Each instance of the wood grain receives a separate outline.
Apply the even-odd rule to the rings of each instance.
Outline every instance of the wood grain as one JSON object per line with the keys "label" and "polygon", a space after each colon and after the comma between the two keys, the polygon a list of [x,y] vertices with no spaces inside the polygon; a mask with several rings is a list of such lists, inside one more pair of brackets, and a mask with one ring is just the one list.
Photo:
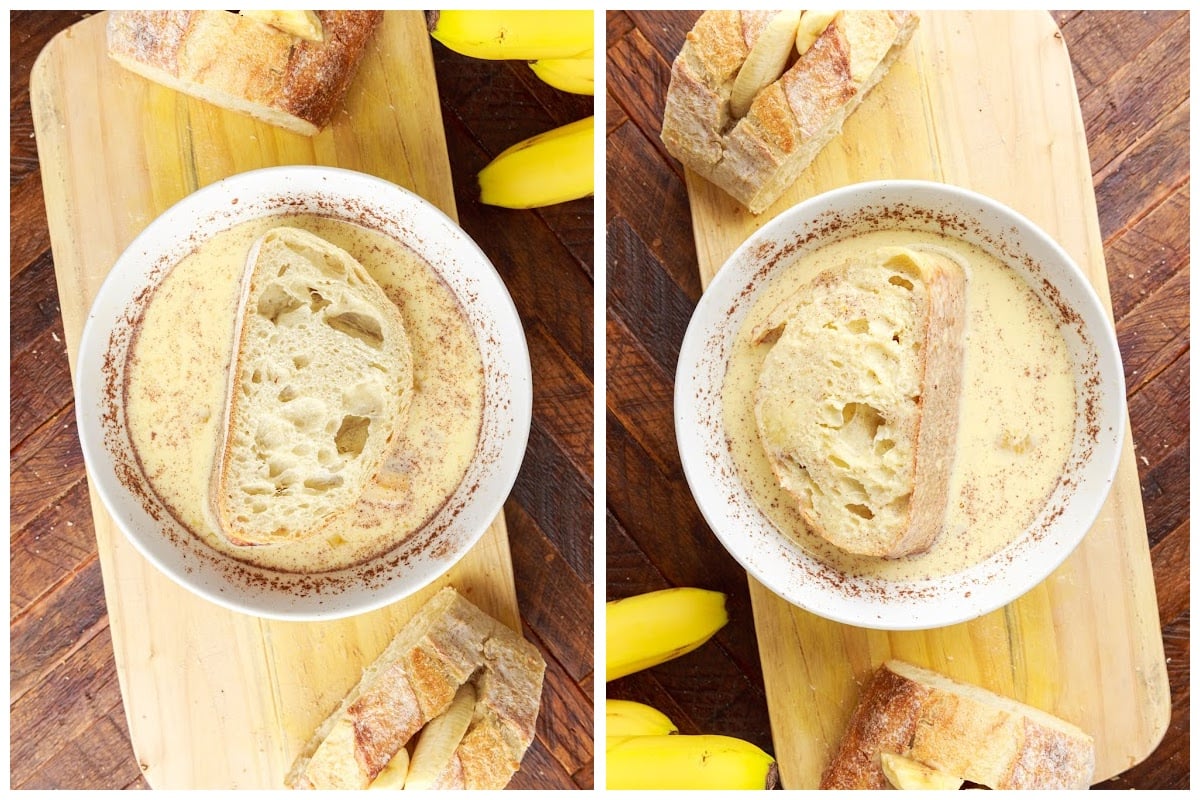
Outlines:
{"label": "wood grain", "polygon": [[[1114,487],[1097,523],[1074,554],[1042,584],[1002,610],[966,624],[922,632],[887,633],[834,626],[791,607],[752,579],[750,588],[772,715],[773,739],[785,787],[814,787],[862,683],[882,657],[906,658],[1054,712],[1093,732],[1096,740],[1096,778],[1102,781],[1141,759],[1156,742],[1166,722],[1165,668],[1153,598],[1143,514],[1137,494],[1131,443],[1127,441]],[[734,248],[778,209],[834,186],[876,177],[917,177],[968,186],[1013,206],[1051,233],[1083,268],[1102,298],[1108,295],[1105,263],[1091,254],[1102,252],[1080,121],[1067,81],[1042,80],[1067,70],[1057,28],[1041,13],[970,13],[927,13],[913,41],[874,96],[845,124],[842,147],[829,146],[783,198],[758,219],[750,219],[711,185],[687,172],[702,280],[709,281]]]}
{"label": "wood grain", "polygon": [[[111,61],[105,53],[103,15],[83,20],[44,49],[31,75],[32,102],[69,360],[75,361],[83,318],[112,263],[146,223],[183,196],[224,176],[279,163],[322,163],[369,172],[407,187],[455,217],[450,170],[440,129],[425,124],[439,120],[429,40],[421,13],[386,14],[368,47],[338,119],[314,138],[292,135],[134,77]],[[465,556],[432,585],[385,608],[348,619],[309,624],[264,620],[213,606],[176,586],[129,545],[93,492],[91,503],[119,681],[134,749],[148,782],[160,788],[277,788],[304,742],[401,626],[441,585],[454,585],[475,603],[513,628],[520,627],[504,517],[498,517]],[[400,117],[385,115],[374,98],[388,96],[410,113]],[[105,143],[120,139],[143,143],[139,148]],[[222,742],[221,752],[210,752],[213,739]]]}
{"label": "wood grain", "polygon": [[[535,430],[521,475],[505,510],[514,551],[513,567],[526,635],[539,646],[548,663],[545,699],[536,739],[513,788],[590,788],[592,780],[591,445],[591,331],[576,323],[583,311],[591,319],[592,202],[583,200],[536,212],[513,212],[479,205],[473,175],[496,153],[521,138],[591,113],[592,98],[568,96],[541,84],[522,63],[480,63],[432,46],[456,208],[462,225],[480,244],[506,280],[526,328],[540,328],[543,341],[566,344],[530,352],[535,375],[555,376],[545,383],[535,376]],[[12,486],[11,703],[13,767],[11,785],[23,788],[114,788],[147,786],[133,754],[117,680],[100,566],[75,428],[66,347],[44,207],[37,198],[43,191],[29,104],[29,69],[49,39],[85,14],[20,12],[13,15],[12,152],[12,389],[14,420],[10,435]],[[557,292],[545,292],[537,277],[558,275]],[[572,516],[555,513],[564,493],[571,499]],[[506,230],[512,237],[500,242],[488,232]]]}
{"label": "wood grain", "polygon": [[[748,709],[739,681],[685,688],[700,658],[741,663],[746,680],[763,685],[757,644],[742,635],[751,617],[744,574],[721,550],[695,509],[673,455],[656,449],[674,440],[670,416],[654,404],[671,401],[661,382],[671,377],[683,332],[645,323],[645,308],[670,309],[686,318],[700,291],[686,270],[709,254],[689,248],[663,248],[662,241],[693,236],[683,169],[663,152],[658,136],[665,72],[697,12],[616,12],[609,14],[608,131],[609,330],[608,435],[608,598],[673,585],[700,585],[728,592],[734,621],[708,648],[608,687],[613,695],[642,699],[679,714],[690,732],[738,732],[768,750],[774,746],[764,698]],[[1187,786],[1187,684],[1188,576],[1183,569],[1164,582],[1169,563],[1186,565],[1187,535],[1187,323],[1188,167],[1179,135],[1186,131],[1187,90],[1186,13],[1055,13],[1071,57],[1092,159],[1083,169],[1092,176],[1120,343],[1124,355],[1137,459],[1172,699],[1172,715],[1164,739],[1148,758],[1102,785],[1154,788]],[[973,163],[975,180],[1003,167],[997,160]],[[1148,451],[1148,425],[1162,431],[1163,445]],[[1053,199],[1035,198],[1033,215],[1053,208]],[[1160,491],[1153,477],[1160,470],[1169,488]],[[1145,393],[1155,383],[1163,387],[1159,399]],[[619,181],[641,192],[612,190]],[[1175,396],[1166,409],[1154,400]]]}

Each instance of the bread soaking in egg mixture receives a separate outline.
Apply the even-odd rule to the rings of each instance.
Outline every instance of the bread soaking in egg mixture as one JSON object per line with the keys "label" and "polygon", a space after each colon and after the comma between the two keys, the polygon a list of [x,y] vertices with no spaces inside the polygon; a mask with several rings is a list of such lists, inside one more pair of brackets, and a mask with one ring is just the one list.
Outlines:
{"label": "bread soaking in egg mixture", "polygon": [[235,327],[237,342],[227,391],[221,444],[213,466],[211,507],[216,529],[234,545],[259,546],[301,541],[318,532],[327,521],[351,508],[382,464],[396,430],[402,426],[412,399],[413,357],[401,312],[351,254],[302,229],[283,226],[268,231],[253,244],[247,257]]}
{"label": "bread soaking in egg mixture", "polygon": [[[484,398],[482,357],[473,331],[456,296],[429,264],[397,239],[361,225],[314,215],[285,215],[250,220],[213,235],[170,269],[147,303],[128,357],[125,412],[130,435],[143,473],[161,502],[184,527],[212,548],[241,561],[273,570],[308,573],[325,572],[359,564],[392,549],[436,514],[459,485],[471,464],[480,437]],[[400,413],[377,469],[366,477],[349,508],[318,526],[317,534],[300,538],[273,535],[275,528],[256,535],[275,544],[249,547],[229,541],[210,511],[213,465],[220,456],[242,274],[250,249],[267,231],[284,226],[312,234],[354,257],[398,309],[411,353],[410,378],[402,378],[403,365],[392,364],[401,395],[385,399],[369,385],[378,359],[364,358],[360,386],[345,386],[341,376],[326,372],[348,411],[330,433],[332,452],[326,454],[327,465],[367,449],[368,427],[340,422]],[[366,354],[383,325],[372,324],[373,312],[337,316],[328,334]],[[256,430],[267,452],[275,439],[269,426]],[[309,298],[324,314],[335,297]],[[302,426],[320,415],[301,415],[287,424]],[[402,384],[412,385],[406,411],[393,406],[404,405]],[[279,403],[279,420],[285,420],[291,400]],[[294,430],[286,436],[294,446],[305,438]],[[296,368],[289,355],[290,370],[301,374],[317,364]],[[281,479],[288,466],[280,462],[279,474],[262,480]],[[281,313],[292,306],[281,294]],[[311,467],[322,460],[312,452]],[[383,386],[394,382],[380,373]]]}
{"label": "bread soaking in egg mixture", "polygon": [[948,252],[887,246],[821,273],[776,308],[756,330],[755,341],[776,337],[762,366],[755,395],[755,415],[762,444],[780,485],[794,497],[809,529],[847,552],[893,558],[924,551],[936,540],[944,518],[957,429],[965,317],[966,265]]}
{"label": "bread soaking in egg mixture", "polygon": [[[849,237],[797,257],[756,299],[733,344],[722,389],[722,404],[728,444],[740,478],[762,513],[814,557],[845,573],[895,580],[917,580],[951,574],[981,562],[1014,540],[1031,524],[1058,483],[1071,448],[1075,423],[1075,381],[1067,347],[1049,309],[1017,273],[983,250],[950,236],[907,230],[880,230]],[[822,274],[885,260],[899,248],[920,259],[946,259],[963,265],[965,305],[959,367],[949,379],[960,383],[957,402],[924,409],[929,433],[953,431],[953,449],[929,464],[945,487],[945,505],[927,548],[895,553],[882,546],[853,552],[842,545],[865,541],[849,527],[905,518],[909,502],[924,502],[911,492],[911,479],[872,484],[871,466],[897,459],[900,417],[866,396],[847,396],[831,418],[831,408],[788,407],[797,399],[774,394],[787,388],[780,362],[796,342],[784,339],[787,328],[779,316],[794,308],[795,296]],[[885,348],[834,359],[840,368],[816,363],[831,356],[826,342],[799,361],[805,369],[830,372],[816,377],[820,382],[857,369],[877,374],[869,381],[882,391],[919,373],[892,370]],[[790,419],[833,441],[858,429],[869,439],[867,450],[850,458],[827,443],[805,453],[784,453],[780,443],[806,434],[770,430]],[[814,490],[845,499],[837,531],[825,538],[810,511]],[[864,335],[889,327],[868,315],[860,317]],[[813,489],[812,474],[837,474],[836,483]],[[761,424],[755,405],[770,412]],[[804,341],[803,324],[792,335]],[[922,391],[914,384],[900,394]]]}

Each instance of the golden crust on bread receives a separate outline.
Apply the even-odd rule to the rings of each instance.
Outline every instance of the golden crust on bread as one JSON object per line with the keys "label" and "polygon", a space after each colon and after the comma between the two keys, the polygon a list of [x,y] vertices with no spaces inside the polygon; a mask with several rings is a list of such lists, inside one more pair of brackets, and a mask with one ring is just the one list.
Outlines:
{"label": "golden crust on bread", "polygon": [[324,34],[323,41],[309,41],[229,11],[210,10],[202,11],[110,11],[107,27],[108,55],[128,69],[148,79],[215,104],[244,113],[304,135],[314,135],[328,123],[339,106],[365,51],[366,43],[382,19],[382,11],[317,11]]}
{"label": "golden crust on bread", "polygon": [[917,26],[917,15],[906,11],[841,11],[803,55],[775,82],[757,94],[744,118],[732,119],[729,104],[732,83],[752,44],[755,24],[761,26],[760,12],[707,12],[698,19],[672,66],[672,77],[665,106],[661,137],[669,152],[686,166],[732,195],[753,213],[761,213],[785,191],[826,144],[840,133],[844,121],[890,68]]}
{"label": "golden crust on bread", "polygon": [[889,787],[879,756],[884,752],[901,755],[946,774],[995,789],[1087,788],[1093,776],[1095,755],[1093,738],[1073,725],[1036,708],[904,662],[891,660],[880,666],[862,692],[843,737],[823,775],[820,788],[849,789],[884,789]]}
{"label": "golden crust on bread", "polygon": [[695,65],[709,86],[717,87],[732,79],[749,51],[742,29],[742,12],[713,10],[703,13],[687,36],[686,40],[694,52]]}
{"label": "golden crust on bread", "polygon": [[536,647],[447,587],[432,597],[403,628],[306,744],[285,780],[291,788],[367,788],[397,752],[411,740],[425,724],[448,708],[458,688],[469,681],[475,684],[478,695],[472,721],[436,785],[460,788],[502,788],[510,781],[533,737],[540,701],[545,663]]}

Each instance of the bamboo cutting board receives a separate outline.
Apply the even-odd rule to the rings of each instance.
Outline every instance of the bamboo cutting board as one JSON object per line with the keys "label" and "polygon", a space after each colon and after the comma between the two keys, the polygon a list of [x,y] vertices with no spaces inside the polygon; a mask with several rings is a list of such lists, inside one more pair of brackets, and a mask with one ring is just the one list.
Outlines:
{"label": "bamboo cutting board", "polygon": [[[105,56],[105,13],[90,17],[57,36],[41,54],[31,74],[31,99],[69,361],[74,372],[79,338],[91,301],[109,269],[126,245],[163,210],[194,190],[235,173],[282,164],[321,164],[367,172],[409,188],[455,218],[454,198],[428,35],[419,12],[389,12],[375,34],[341,111],[329,128],[310,140],[156,86],[116,66]],[[475,603],[519,632],[520,624],[504,519],[500,515],[473,549],[447,575],[413,597],[380,610],[340,621],[317,623],[281,622],[234,613],[195,597],[162,575],[125,540],[94,493],[91,499],[115,658],[133,749],[149,784],[156,788],[278,788],[300,747],[417,607],[442,586],[453,585]]]}
{"label": "bamboo cutting board", "polygon": [[[1165,732],[1170,712],[1170,697],[1134,452],[1128,429],[1114,487],[1096,523],[1073,555],[1044,582],[1009,606],[968,623],[918,633],[873,631],[830,622],[788,604],[750,577],[750,588],[776,755],[785,789],[814,788],[856,702],[860,684],[885,658],[899,657],[1016,698],[1075,722],[1097,740],[1096,782],[1112,777],[1148,756]],[[935,180],[970,188],[1014,207],[1052,235],[1084,269],[1112,314],[1085,134],[1068,54],[1053,19],[1044,12],[927,12],[903,57],[790,191],[757,219],[690,170],[687,179],[700,271],[705,285],[739,244],[779,212],[808,197],[845,184],[885,178]]]}

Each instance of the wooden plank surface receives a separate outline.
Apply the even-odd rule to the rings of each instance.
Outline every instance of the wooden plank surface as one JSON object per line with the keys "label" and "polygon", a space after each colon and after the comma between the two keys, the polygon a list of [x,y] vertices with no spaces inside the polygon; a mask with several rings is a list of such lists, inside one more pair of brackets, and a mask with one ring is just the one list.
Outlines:
{"label": "wooden plank surface", "polygon": [[[1170,571],[1154,535],[1141,529],[1136,469],[1151,466],[1144,445],[1127,450],[1121,482],[1128,489],[1109,517],[1136,526],[1133,541],[1091,535],[1081,554],[1057,574],[1073,580],[1097,570],[1097,559],[1137,592],[1094,592],[1091,605],[1078,593],[1038,589],[1010,611],[957,630],[900,636],[846,630],[789,608],[745,577],[709,534],[690,497],[674,450],[669,391],[680,340],[701,283],[686,271],[699,264],[704,281],[743,237],[768,217],[753,220],[666,155],[657,137],[671,60],[696,13],[609,14],[609,180],[608,597],[669,585],[702,585],[731,592],[735,620],[757,622],[761,651],[745,623],[728,626],[715,646],[609,687],[612,695],[644,699],[683,717],[680,727],[745,736],[776,752],[788,787],[810,786],[853,701],[856,679],[888,652],[920,658],[969,678],[990,642],[1002,645],[988,680],[1030,700],[1052,698],[1054,707],[1070,716],[1083,703],[1093,725],[1101,727],[1099,779],[1142,763],[1108,785],[1186,785],[1186,682],[1187,579],[1171,578],[1171,615],[1154,598],[1146,549],[1151,546],[1157,575]],[[951,75],[911,102],[869,101],[847,125],[843,152],[823,154],[793,200],[851,179],[894,176],[940,179],[971,186],[1010,203],[1055,232],[1081,262],[1096,252],[1102,291],[1106,282],[1100,250],[1126,238],[1099,240],[1108,211],[1102,201],[1098,225],[1090,204],[1092,180],[1105,200],[1096,161],[1086,163],[1086,148],[1072,153],[1070,108],[1070,75],[1053,25],[1040,32],[1011,18],[970,19],[970,15],[942,18],[924,29],[891,80],[898,94],[925,69]],[[1089,67],[1124,76],[1139,92],[1149,83],[1167,96],[1137,100],[1170,118],[1187,106],[1187,82],[1169,78],[1188,71],[1177,62],[1187,31],[1187,15],[1056,15],[1069,48],[1073,29],[1093,46],[1117,28],[1144,41]],[[1163,247],[1163,229],[1156,229],[1152,264],[1182,278],[1167,336],[1156,320],[1150,331],[1175,344],[1155,357],[1161,371],[1173,364],[1186,383],[1187,163],[1174,157],[1175,172],[1151,184],[1139,203],[1117,197],[1130,214],[1124,227],[1132,230],[1173,194],[1178,205],[1169,227],[1175,249]],[[1039,157],[1042,148],[1078,163],[1039,165],[1068,179],[1045,181],[1041,193],[1011,181],[1011,157]],[[1139,340],[1123,331],[1121,289],[1143,294],[1158,284],[1142,267],[1123,282],[1108,264],[1123,352]],[[1099,704],[1086,705],[1094,684],[1075,662],[1093,658],[1119,686]],[[1018,656],[1048,665],[1046,644],[1063,647],[1048,678],[1030,677],[1032,663],[1008,667]],[[1175,703],[1169,726],[1157,617],[1161,615]],[[1065,634],[1034,612],[1063,607],[1065,593],[1073,598]],[[1033,88],[1049,99],[1021,124],[1007,125]],[[1000,121],[990,138],[951,136],[980,117]],[[968,68],[976,60],[1012,70],[1004,82]],[[1138,385],[1129,380],[1135,442],[1149,420],[1137,418]],[[1187,554],[1187,509],[1168,532]],[[1125,784],[1158,764],[1175,779]],[[1089,113],[1085,89],[1081,88],[1087,134],[1110,130]],[[1044,122],[1050,142],[1022,142],[1022,133]],[[879,153],[866,132],[891,133],[893,148]],[[1111,639],[1135,629],[1116,649],[1095,647],[1100,633]],[[1004,634],[1018,624],[1026,630],[1011,651]],[[1186,416],[1171,449],[1186,452]],[[1176,488],[1187,495],[1186,468],[1176,468]],[[1126,141],[1121,156],[1132,158],[1144,141]],[[1015,41],[1026,41],[1019,58],[1005,49]],[[1178,665],[1178,629],[1183,629],[1183,666]],[[944,140],[920,146],[938,127]],[[1151,527],[1156,512],[1142,485]],[[1126,375],[1139,376],[1126,352]],[[915,147],[899,138],[909,129]],[[1171,67],[1153,69],[1155,56]],[[1091,649],[1076,660],[1080,642]]]}
{"label": "wooden plank surface", "polygon": [[[151,595],[183,621],[174,638],[157,637],[153,657],[141,645],[144,607],[121,602],[130,596],[109,586],[107,615],[100,572],[109,577],[127,545],[100,524],[93,534],[74,425],[68,363],[78,331],[78,298],[55,290],[53,264],[46,216],[36,201],[43,188],[33,143],[18,140],[30,132],[29,69],[45,43],[80,15],[31,13],[13,15],[13,425],[12,778],[13,786],[91,788],[152,785],[271,785],[309,724],[288,711],[271,720],[271,703],[324,705],[407,615],[406,603],[344,623],[317,626],[224,619],[211,605],[185,612],[191,599],[170,586],[154,586]],[[158,182],[152,203],[162,205],[218,176],[268,163],[335,163],[365,170],[414,188],[453,214],[483,247],[508,283],[529,336],[536,405],[528,455],[505,511],[513,537],[511,568],[502,523],[489,534],[492,543],[466,559],[457,580],[479,587],[472,598],[524,632],[542,651],[549,665],[536,739],[513,788],[587,788],[591,783],[591,336],[562,311],[590,308],[592,257],[590,199],[538,212],[510,212],[482,207],[475,199],[474,174],[491,156],[518,139],[591,112],[592,99],[567,96],[538,82],[523,64],[476,63],[434,46],[432,62],[418,14],[392,15],[380,34],[386,37],[364,65],[346,108],[362,111],[311,141],[223,117],[217,125],[225,134],[253,133],[262,144],[256,152],[219,147],[200,130],[190,142],[198,173],[164,169],[180,180]],[[109,203],[111,239],[99,238],[101,255],[154,213],[133,203]],[[114,678],[131,672],[130,652],[140,653],[158,677],[151,687],[126,687],[127,717]],[[119,176],[131,149],[101,165],[75,164],[81,183]],[[150,86],[148,102],[170,103],[193,120],[213,120],[207,109]],[[161,144],[161,128],[123,141],[144,141],[147,159],[179,160]],[[89,50],[77,39],[95,35],[98,17],[65,34],[73,58]],[[218,724],[178,737],[180,710]],[[226,624],[232,635],[196,654],[200,633]],[[186,673],[186,696],[158,695],[172,671]],[[93,257],[94,237],[60,250],[60,260]],[[212,733],[230,728],[251,746],[213,745]],[[182,652],[225,668],[208,673],[170,655]],[[298,669],[323,647],[330,665],[318,671]],[[46,205],[58,210],[58,184],[46,181]],[[545,292],[537,279],[550,272],[560,276],[555,291]],[[417,48],[413,64],[388,61],[405,48]],[[70,99],[76,113],[94,99],[78,91]],[[100,98],[107,63],[94,59]],[[407,142],[406,158],[388,157],[399,140]],[[556,502],[569,496],[571,513],[559,513]],[[134,583],[160,581],[157,575],[133,575]],[[42,152],[56,145],[44,126]],[[513,238],[483,235],[504,228]]]}
{"label": "wooden plank surface", "polygon": [[[883,658],[901,657],[1048,710],[1091,732],[1097,742],[1096,780],[1106,779],[1139,761],[1159,741],[1167,716],[1166,676],[1132,444],[1127,440],[1113,491],[1098,520],[1074,554],[1044,582],[1007,607],[969,623],[921,632],[887,633],[833,624],[792,607],[753,579],[750,587],[776,753],[785,787],[814,789],[855,703],[859,687]],[[829,147],[774,207],[752,219],[709,182],[686,174],[702,280],[706,285],[737,245],[779,211],[804,198],[853,181],[892,177],[938,180],[971,188],[1007,203],[1035,221],[1069,251],[1106,301],[1107,285],[1081,119],[1073,101],[1068,62],[1051,17],[1038,11],[1024,14],[936,13],[926,14],[912,43],[875,94],[845,126],[842,147]]]}

